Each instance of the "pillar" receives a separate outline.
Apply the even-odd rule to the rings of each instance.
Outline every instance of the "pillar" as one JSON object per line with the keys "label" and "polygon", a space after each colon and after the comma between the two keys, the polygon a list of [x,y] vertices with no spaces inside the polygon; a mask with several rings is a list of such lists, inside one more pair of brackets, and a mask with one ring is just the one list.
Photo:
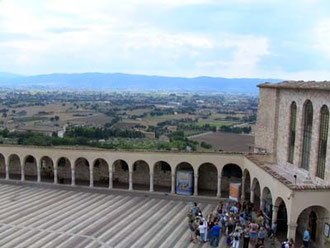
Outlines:
{"label": "pillar", "polygon": [[109,171],[109,189],[113,189],[113,172],[111,171]]}
{"label": "pillar", "polygon": [[133,172],[131,171],[129,171],[129,190],[132,191],[133,189]]}
{"label": "pillar", "polygon": [[198,174],[195,174],[194,177],[194,195],[197,196],[198,194]]}
{"label": "pillar", "polygon": [[24,162],[22,166],[21,164],[21,181],[25,181],[25,177],[24,168]]}
{"label": "pillar", "polygon": [[217,182],[217,197],[219,197],[220,199],[221,195],[221,177],[222,176],[218,175]]}
{"label": "pillar", "polygon": [[296,232],[297,224],[295,223],[288,223],[288,231],[287,238],[290,239],[292,238],[295,242],[296,236]]}
{"label": "pillar", "polygon": [[245,176],[242,177],[241,193],[241,202],[243,203],[245,200]]}
{"label": "pillar", "polygon": [[5,179],[8,180],[9,180],[9,165],[8,161],[5,161],[6,175]]}
{"label": "pillar", "polygon": [[94,185],[94,181],[93,168],[94,167],[90,166],[90,185],[88,186],[93,187]]}
{"label": "pillar", "polygon": [[37,182],[40,183],[41,181],[41,162],[37,159],[36,158],[37,172]]}
{"label": "pillar", "polygon": [[250,201],[253,205],[254,203],[254,189],[251,189],[250,193],[251,191],[250,196]]}
{"label": "pillar", "polygon": [[279,207],[277,206],[273,206],[272,219],[272,224],[275,224],[273,223],[277,222],[278,213]]}
{"label": "pillar", "polygon": [[175,194],[175,174],[171,174],[171,193],[174,194]]}
{"label": "pillar", "polygon": [[57,171],[57,166],[54,166],[54,184],[58,184]]}
{"label": "pillar", "polygon": [[75,169],[73,166],[71,169],[72,173],[71,178],[71,185],[74,186],[75,186]]}
{"label": "pillar", "polygon": [[153,175],[155,174],[151,173],[150,174],[150,192],[153,192],[154,190],[154,179]]}

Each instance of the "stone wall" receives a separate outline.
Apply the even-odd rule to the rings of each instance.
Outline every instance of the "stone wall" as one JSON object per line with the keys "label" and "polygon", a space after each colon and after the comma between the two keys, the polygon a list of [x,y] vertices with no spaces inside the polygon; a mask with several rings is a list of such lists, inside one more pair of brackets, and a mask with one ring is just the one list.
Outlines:
{"label": "stone wall", "polygon": [[[320,122],[320,110],[323,105],[330,107],[329,91],[311,90],[287,89],[261,88],[256,128],[255,141],[256,147],[264,149],[273,154],[278,164],[296,170],[298,177],[310,177],[315,182],[323,184],[330,183],[330,129],[328,133],[328,140],[325,176],[324,181],[316,177],[317,159]],[[300,169],[301,165],[303,134],[303,118],[304,104],[307,100],[311,100],[313,107],[313,124],[311,150],[310,156],[309,171]],[[290,119],[290,108],[293,101],[295,101],[297,106],[296,133],[294,155],[294,160],[292,164],[288,162],[289,131]]]}
{"label": "stone wall", "polygon": [[[323,105],[330,107],[330,100],[328,91],[308,90],[293,90],[287,89],[280,91],[279,111],[278,128],[278,138],[276,146],[277,154],[277,162],[284,166],[297,169],[298,177],[301,173],[302,176],[310,176],[313,181],[321,183],[330,183],[330,132],[328,132],[328,139],[327,154],[325,170],[325,176],[324,181],[316,177],[317,159],[319,140],[320,116],[320,111]],[[301,166],[302,147],[303,139],[304,111],[304,105],[307,100],[311,101],[313,105],[313,117],[312,138],[310,155],[309,172],[302,169],[298,170]],[[290,121],[290,108],[293,101],[295,101],[297,106],[296,134],[293,165],[288,162],[289,129]]]}
{"label": "stone wall", "polygon": [[128,167],[124,166],[123,166],[120,164],[116,164],[113,169],[113,178],[115,182],[117,181],[121,183],[128,183],[129,181],[129,174]]}
{"label": "stone wall", "polygon": [[208,164],[204,164],[206,165],[201,166],[198,173],[199,178],[198,185],[199,189],[212,190],[217,190],[217,180],[218,176],[217,175],[217,171],[214,165]]}
{"label": "stone wall", "polygon": [[32,163],[26,162],[24,168],[24,172],[25,176],[37,176],[37,166],[35,162],[33,163],[34,162],[30,162]]}
{"label": "stone wall", "polygon": [[109,170],[108,165],[105,161],[101,160],[101,162],[96,166],[94,165],[93,175],[94,181],[105,181],[109,180]]}
{"label": "stone wall", "polygon": [[259,101],[259,105],[257,115],[257,121],[255,129],[255,148],[261,148],[265,150],[269,153],[275,153],[275,142],[277,135],[276,136],[277,112],[277,107],[276,107],[278,99],[278,93],[276,89],[268,88],[260,88]]}
{"label": "stone wall", "polygon": [[21,173],[21,167],[20,162],[18,158],[19,157],[14,156],[13,155],[10,159],[9,173],[13,175],[20,175]]}

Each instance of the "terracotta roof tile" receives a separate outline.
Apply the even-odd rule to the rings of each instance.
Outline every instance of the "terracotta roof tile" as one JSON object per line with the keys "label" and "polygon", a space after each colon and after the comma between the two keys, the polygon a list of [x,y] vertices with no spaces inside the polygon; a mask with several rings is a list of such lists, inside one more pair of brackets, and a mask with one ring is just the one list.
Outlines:
{"label": "terracotta roof tile", "polygon": [[266,163],[262,161],[252,154],[249,154],[245,156],[247,158],[256,165],[260,167],[260,168],[264,170],[273,177],[285,185],[289,188],[293,190],[299,191],[308,190],[308,191],[313,190],[318,190],[316,191],[325,190],[330,190],[330,185],[326,185],[308,184],[303,185],[299,184],[294,184],[290,181],[269,167],[271,164],[266,162]]}

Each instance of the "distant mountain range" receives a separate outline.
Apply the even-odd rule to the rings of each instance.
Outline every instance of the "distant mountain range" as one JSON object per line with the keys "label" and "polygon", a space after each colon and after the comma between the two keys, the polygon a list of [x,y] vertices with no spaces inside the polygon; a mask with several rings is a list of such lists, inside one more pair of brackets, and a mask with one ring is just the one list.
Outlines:
{"label": "distant mountain range", "polygon": [[283,80],[276,79],[242,78],[201,77],[190,78],[180,77],[151,76],[116,73],[85,73],[63,74],[55,74],[28,76],[24,76],[8,73],[0,73],[0,88],[25,89],[45,89],[54,90],[58,89],[75,90],[93,90],[97,91],[112,90],[150,91],[204,92],[245,93],[251,94],[258,93],[258,89],[256,85],[266,82],[278,82]]}

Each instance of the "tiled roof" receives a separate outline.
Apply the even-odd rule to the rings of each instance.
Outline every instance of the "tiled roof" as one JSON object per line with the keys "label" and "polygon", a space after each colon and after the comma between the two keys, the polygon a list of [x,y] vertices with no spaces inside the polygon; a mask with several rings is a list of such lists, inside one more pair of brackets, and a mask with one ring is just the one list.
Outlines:
{"label": "tiled roof", "polygon": [[280,88],[293,89],[301,89],[306,90],[310,89],[319,90],[330,90],[330,81],[284,81],[283,82],[277,83],[268,83],[268,82],[258,85],[259,88]]}
{"label": "tiled roof", "polygon": [[[256,156],[253,154],[249,154],[245,156],[247,158],[256,165],[260,167],[260,168],[264,170],[273,177],[279,181],[284,184],[289,188],[293,190],[300,191],[306,190],[308,191],[313,190],[317,191],[324,190],[330,190],[330,185],[306,184],[296,184],[292,181],[289,180],[280,174],[276,171],[272,169],[272,167],[271,163],[267,163],[265,159],[260,159],[259,157],[260,155]],[[266,156],[268,155],[263,155]]]}

